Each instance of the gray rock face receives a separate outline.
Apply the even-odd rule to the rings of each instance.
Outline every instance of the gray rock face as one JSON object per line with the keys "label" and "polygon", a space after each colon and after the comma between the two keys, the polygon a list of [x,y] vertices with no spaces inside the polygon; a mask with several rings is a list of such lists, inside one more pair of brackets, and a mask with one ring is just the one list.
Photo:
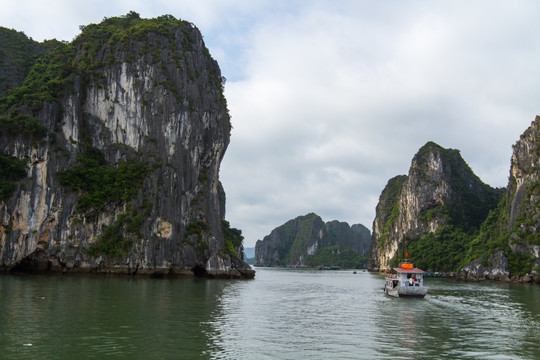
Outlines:
{"label": "gray rock face", "polygon": [[525,241],[524,246],[527,250],[532,251],[537,258],[540,257],[540,191],[539,187],[540,183],[540,117],[537,116],[528,129],[522,134],[520,138],[513,147],[513,151],[511,162],[510,174],[507,195],[507,202],[509,205],[509,219],[506,225],[507,229],[511,230],[516,226],[518,231],[512,231],[513,243],[519,244],[523,240]]}
{"label": "gray rock face", "polygon": [[475,281],[480,281],[488,279],[491,280],[510,280],[510,275],[508,269],[508,260],[502,251],[490,255],[486,264],[482,264],[481,260],[475,260],[463,268],[460,277],[463,279]]}
{"label": "gray rock face", "polygon": [[373,223],[373,229],[371,245],[369,256],[368,268],[375,271],[382,270],[388,267],[390,260],[398,253],[400,235],[402,238],[401,230],[397,223],[398,217],[400,215],[402,191],[408,177],[404,175],[400,175],[389,180],[380,197],[376,209],[376,216]]}
{"label": "gray rock face", "polygon": [[255,266],[293,265],[305,265],[307,258],[312,255],[319,249],[336,245],[342,245],[367,257],[371,233],[365,226],[358,224],[351,226],[344,222],[334,221],[324,223],[318,215],[311,213],[304,216],[300,216],[278,227],[262,239],[257,241],[255,249]]}
{"label": "gray rock face", "polygon": [[[222,79],[218,65],[210,56],[199,31],[192,24],[167,17],[167,21],[129,19],[137,26],[128,27],[127,34],[137,34],[122,42],[105,41],[88,56],[92,44],[89,35],[95,24],[89,25],[82,35],[71,44],[75,49],[74,61],[79,63],[79,70],[71,74],[57,102],[45,101],[37,114],[37,119],[47,130],[48,135],[37,142],[27,136],[1,133],[0,151],[20,159],[27,158],[27,177],[16,184],[17,189],[13,195],[0,203],[0,268],[6,270],[40,268],[54,271],[111,272],[133,274],[191,274],[230,277],[253,277],[254,273],[246,263],[225,251],[222,221],[225,217],[225,195],[219,179],[219,166],[229,143],[231,127],[222,88]],[[129,183],[140,182],[133,197],[120,195],[109,199],[104,204],[81,211],[80,201],[85,191],[61,183],[58,175],[80,164],[88,149],[101,155],[109,168],[120,168],[127,163],[145,164],[141,176],[124,179]],[[81,70],[91,57],[93,69],[88,74]],[[238,254],[242,253],[241,245],[236,248]]]}

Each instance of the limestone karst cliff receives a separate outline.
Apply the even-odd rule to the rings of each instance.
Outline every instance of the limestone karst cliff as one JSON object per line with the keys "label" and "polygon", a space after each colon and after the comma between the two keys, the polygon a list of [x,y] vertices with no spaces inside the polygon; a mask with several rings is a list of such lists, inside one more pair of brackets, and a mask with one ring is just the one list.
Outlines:
{"label": "limestone karst cliff", "polygon": [[371,270],[387,270],[396,265],[408,253],[417,266],[436,271],[453,271],[459,266],[470,236],[477,231],[491,209],[495,208],[502,194],[502,190],[494,189],[482,182],[472,171],[462,158],[458,150],[446,149],[432,142],[427,142],[413,158],[408,176],[398,176],[390,180],[381,194],[376,210],[370,253],[369,266]]}
{"label": "limestone karst cliff", "polygon": [[461,278],[476,280],[492,279],[503,280],[510,280],[540,283],[540,117],[537,116],[530,126],[522,135],[513,147],[508,185],[505,196],[484,223],[478,236],[472,241],[467,254],[467,259],[474,260],[464,266],[460,274]]}
{"label": "limestone karst cliff", "polygon": [[[312,213],[303,216],[299,216],[272,230],[270,234],[257,241],[255,249],[255,266],[293,265],[307,265],[311,256],[323,255],[319,253],[325,249],[329,252],[335,254],[342,253],[343,257],[360,255],[359,259],[367,256],[371,234],[368,228],[360,224],[350,226],[344,222],[335,221],[325,222],[316,214]],[[355,265],[363,265],[364,259],[356,261]],[[309,264],[313,265],[334,265],[332,264]]]}
{"label": "limestone karst cliff", "polygon": [[81,34],[71,43],[49,42],[21,83],[18,73],[7,71],[3,74],[9,91],[0,100],[0,269],[19,271],[108,272],[157,275],[189,274],[226,277],[254,277],[254,272],[242,259],[242,235],[225,221],[225,194],[219,179],[220,164],[229,143],[231,125],[223,90],[223,81],[218,64],[210,55],[197,28],[192,24],[167,15],[152,19],[142,19],[133,11],[125,16],[106,19],[102,22],[81,27]]}

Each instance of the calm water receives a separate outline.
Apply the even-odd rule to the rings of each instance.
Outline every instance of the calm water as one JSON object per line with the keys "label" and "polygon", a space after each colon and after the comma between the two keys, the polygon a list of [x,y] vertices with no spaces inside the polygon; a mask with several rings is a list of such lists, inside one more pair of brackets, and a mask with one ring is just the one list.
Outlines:
{"label": "calm water", "polygon": [[139,279],[27,276],[0,276],[0,359],[72,359],[76,358],[115,359],[190,359],[197,358],[230,359],[540,359],[540,286],[497,284],[469,284],[440,279],[426,279],[430,291],[426,299],[393,299],[382,294],[383,278],[377,274],[347,271],[302,271],[258,268],[255,281],[180,279]]}

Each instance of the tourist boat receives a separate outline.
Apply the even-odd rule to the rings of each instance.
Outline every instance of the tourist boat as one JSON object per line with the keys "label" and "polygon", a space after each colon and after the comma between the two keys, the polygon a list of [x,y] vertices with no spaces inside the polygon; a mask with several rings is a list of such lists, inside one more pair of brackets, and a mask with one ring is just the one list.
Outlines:
{"label": "tourist boat", "polygon": [[424,275],[426,272],[418,268],[414,268],[413,264],[405,262],[398,267],[393,269],[393,272],[386,277],[384,289],[385,293],[391,296],[398,297],[412,297],[423,298],[426,294],[428,290],[424,285]]}

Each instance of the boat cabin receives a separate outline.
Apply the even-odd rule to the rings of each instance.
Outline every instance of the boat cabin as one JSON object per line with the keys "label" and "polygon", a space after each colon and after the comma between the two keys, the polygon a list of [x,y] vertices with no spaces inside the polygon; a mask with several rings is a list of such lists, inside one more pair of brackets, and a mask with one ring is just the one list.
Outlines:
{"label": "boat cabin", "polygon": [[400,267],[394,268],[392,273],[386,277],[384,289],[388,295],[399,297],[424,297],[427,292],[427,288],[424,287],[424,277],[425,271],[414,267],[412,263],[403,263]]}

